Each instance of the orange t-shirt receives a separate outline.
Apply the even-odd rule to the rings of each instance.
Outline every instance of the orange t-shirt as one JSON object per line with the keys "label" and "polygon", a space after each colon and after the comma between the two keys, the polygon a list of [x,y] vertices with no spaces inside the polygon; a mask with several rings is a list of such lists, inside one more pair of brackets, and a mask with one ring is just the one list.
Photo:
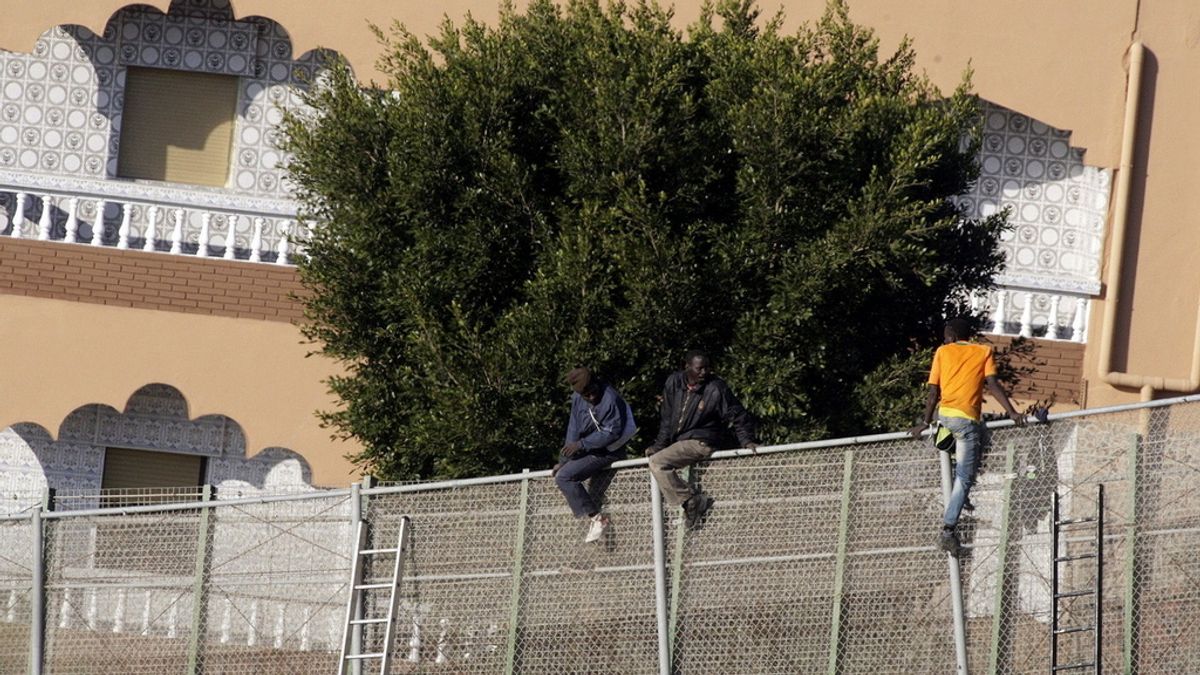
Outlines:
{"label": "orange t-shirt", "polygon": [[939,414],[949,417],[960,417],[979,421],[981,416],[983,385],[985,378],[997,374],[991,347],[967,342],[956,342],[941,346],[935,352],[929,377],[928,384],[940,386],[940,397]]}

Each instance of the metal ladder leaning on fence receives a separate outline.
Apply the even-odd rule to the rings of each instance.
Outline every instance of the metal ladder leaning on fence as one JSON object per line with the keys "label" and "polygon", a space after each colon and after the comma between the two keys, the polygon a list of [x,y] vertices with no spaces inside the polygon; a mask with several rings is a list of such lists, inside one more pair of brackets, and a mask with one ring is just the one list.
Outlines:
{"label": "metal ladder leaning on fence", "polygon": [[[352,570],[342,648],[339,660],[338,675],[347,675],[360,671],[354,664],[369,660],[379,660],[379,675],[386,675],[390,666],[395,633],[395,616],[400,595],[399,588],[403,573],[404,555],[409,546],[411,521],[407,515],[400,520],[396,546],[392,548],[367,549],[367,523],[359,521],[351,562]],[[364,580],[365,561],[376,557],[394,557],[390,580]],[[367,634],[374,635],[379,651],[368,651],[363,647]],[[386,605],[365,602],[368,597],[386,598]],[[364,615],[369,608],[377,612],[386,608],[386,615]],[[369,626],[379,626],[383,630],[373,631],[363,630]]]}
{"label": "metal ladder leaning on fence", "polygon": [[[1096,515],[1092,517],[1060,519],[1060,497],[1056,490],[1053,496],[1053,506],[1051,526],[1052,554],[1051,567],[1051,585],[1052,605],[1050,631],[1050,673],[1090,668],[1098,675],[1102,669],[1101,651],[1102,639],[1103,559],[1103,534],[1104,486],[1099,484],[1097,494]],[[1060,592],[1059,564],[1084,559],[1095,559],[1095,580],[1091,588]],[[1058,664],[1058,636],[1063,635],[1087,632],[1092,631],[1094,640],[1092,660]],[[1060,600],[1093,595],[1094,613],[1092,624],[1060,627]],[[1095,529],[1094,547],[1092,551],[1070,555],[1066,554],[1060,555],[1060,539],[1062,528],[1088,524]]]}

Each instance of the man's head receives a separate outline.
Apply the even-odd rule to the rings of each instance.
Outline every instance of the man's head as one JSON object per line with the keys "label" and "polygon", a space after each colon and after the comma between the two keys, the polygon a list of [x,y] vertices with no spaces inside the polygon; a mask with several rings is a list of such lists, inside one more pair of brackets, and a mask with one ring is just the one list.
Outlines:
{"label": "man's head", "polygon": [[566,379],[567,383],[583,398],[594,405],[599,402],[603,394],[603,385],[599,378],[595,377],[587,367],[577,367],[568,372]]}
{"label": "man's head", "polygon": [[699,350],[693,350],[688,352],[685,357],[684,368],[685,376],[689,384],[698,384],[703,382],[708,378],[711,373],[711,365],[708,356],[703,352]]}
{"label": "man's head", "polygon": [[973,330],[971,324],[965,319],[960,317],[951,319],[946,322],[944,329],[944,342],[947,344],[962,340],[966,340],[973,336]]}

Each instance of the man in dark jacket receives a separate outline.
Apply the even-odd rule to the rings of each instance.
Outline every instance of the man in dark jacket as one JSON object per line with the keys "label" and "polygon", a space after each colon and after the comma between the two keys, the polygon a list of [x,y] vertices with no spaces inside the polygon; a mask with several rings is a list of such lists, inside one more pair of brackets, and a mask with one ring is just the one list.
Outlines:
{"label": "man in dark jacket", "polygon": [[607,529],[609,520],[583,483],[606,471],[613,462],[625,456],[625,446],[636,429],[631,409],[614,388],[592,374],[589,369],[580,367],[570,371],[565,378],[574,391],[571,397],[571,412],[564,445],[560,452],[560,460],[553,472],[557,484],[577,518],[589,517],[589,528],[584,542],[598,541]]}
{"label": "man in dark jacket", "polygon": [[662,417],[659,433],[653,445],[646,449],[650,468],[665,498],[671,505],[684,507],[688,526],[693,527],[700,523],[712,502],[704,492],[694,491],[675,471],[711,457],[727,427],[732,428],[742,446],[752,449],[757,447],[752,419],[722,379],[711,374],[710,361],[703,352],[693,350],[686,355],[684,370],[671,374],[664,387],[661,409]]}

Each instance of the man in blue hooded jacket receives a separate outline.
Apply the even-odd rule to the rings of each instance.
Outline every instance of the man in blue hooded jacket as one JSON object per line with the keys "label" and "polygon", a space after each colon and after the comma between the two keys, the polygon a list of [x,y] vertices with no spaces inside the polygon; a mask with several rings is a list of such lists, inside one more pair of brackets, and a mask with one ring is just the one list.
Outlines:
{"label": "man in blue hooded jacket", "polygon": [[565,378],[574,391],[571,397],[571,411],[564,445],[560,452],[560,461],[555,470],[555,480],[576,517],[587,517],[591,520],[585,542],[593,542],[601,539],[609,524],[609,520],[583,483],[607,470],[613,462],[625,456],[625,445],[636,429],[631,409],[613,387],[591,373],[589,369],[580,367],[570,371]]}

